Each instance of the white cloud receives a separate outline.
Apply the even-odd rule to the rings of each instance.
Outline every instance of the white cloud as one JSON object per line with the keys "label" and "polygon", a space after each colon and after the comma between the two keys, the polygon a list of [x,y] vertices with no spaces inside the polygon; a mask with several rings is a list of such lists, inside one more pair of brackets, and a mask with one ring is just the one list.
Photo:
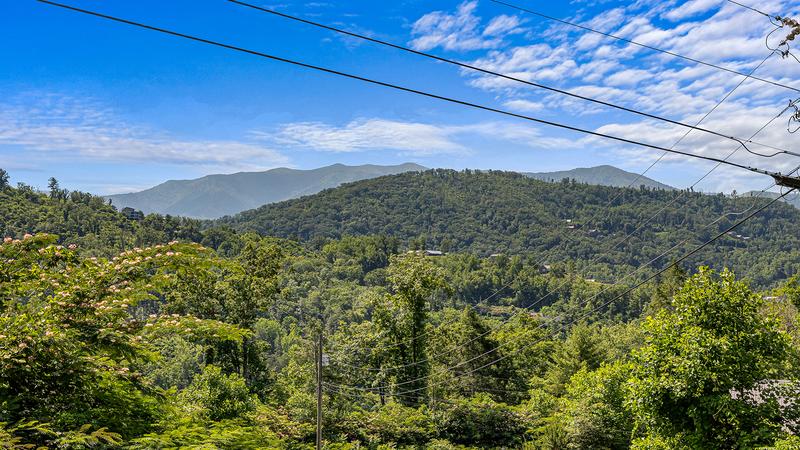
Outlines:
{"label": "white cloud", "polygon": [[510,109],[523,112],[538,112],[544,109],[544,104],[540,102],[534,102],[529,100],[519,99],[515,99],[504,102],[504,106]]}
{"label": "white cloud", "polygon": [[652,77],[652,75],[649,71],[638,69],[626,69],[615,73],[605,79],[605,83],[611,86],[630,86],[635,85],[642,81]]}
{"label": "white cloud", "polygon": [[405,155],[426,156],[441,154],[467,154],[481,150],[475,140],[490,142],[494,145],[502,142],[534,148],[547,149],[574,148],[575,143],[569,140],[542,135],[537,126],[494,121],[463,125],[443,125],[396,121],[377,118],[355,120],[341,126],[315,122],[295,123],[283,125],[275,132],[253,132],[259,139],[287,146],[325,152],[358,152],[378,150],[395,151]]}
{"label": "white cloud", "polygon": [[520,19],[515,16],[501,15],[493,18],[481,32],[481,18],[474,14],[479,2],[470,0],[460,4],[455,13],[451,14],[443,11],[435,11],[424,15],[413,24],[411,45],[414,49],[425,51],[440,47],[446,50],[455,51],[466,51],[499,47],[502,43],[504,36],[520,32]]}
{"label": "white cloud", "polygon": [[322,151],[339,152],[354,152],[380,149],[395,150],[420,155],[443,153],[457,153],[466,151],[465,147],[451,140],[450,133],[445,128],[427,124],[407,122],[399,122],[380,119],[362,119],[353,121],[341,127],[315,122],[295,123],[282,126],[275,135],[259,133],[262,138],[273,138],[280,144]]}
{"label": "white cloud", "polygon": [[30,93],[0,103],[0,144],[21,147],[27,151],[56,156],[97,161],[124,162],[155,162],[198,165],[224,170],[251,168],[268,168],[287,163],[288,159],[276,151],[256,143],[232,140],[196,140],[175,138],[144,127],[134,126],[119,118],[110,110],[94,102],[56,94]]}
{"label": "white cloud", "polygon": [[483,36],[501,36],[506,34],[520,31],[519,27],[521,23],[519,18],[516,16],[501,15],[492,19],[483,31]]}

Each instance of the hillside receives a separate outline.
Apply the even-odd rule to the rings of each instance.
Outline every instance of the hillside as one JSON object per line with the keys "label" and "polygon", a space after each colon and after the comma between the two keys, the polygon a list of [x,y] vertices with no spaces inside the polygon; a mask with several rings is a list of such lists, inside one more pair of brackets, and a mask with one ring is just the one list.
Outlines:
{"label": "hillside", "polygon": [[641,185],[654,189],[673,190],[674,188],[644,176],[629,172],[610,165],[603,165],[589,168],[579,168],[563,171],[531,173],[522,173],[527,176],[539,180],[551,182],[559,182],[564,179],[573,179],[580,183],[605,186],[620,187],[626,187],[630,186],[638,188]]}
{"label": "hillside", "polygon": [[[243,230],[254,230],[264,234],[313,241],[352,235],[387,234],[408,243],[420,237],[429,248],[472,251],[485,256],[496,253],[537,253],[544,262],[560,262],[569,259],[601,280],[609,280],[648,261],[687,237],[691,240],[682,247],[687,250],[729,226],[737,216],[731,215],[707,229],[702,228],[724,213],[741,211],[767,200],[689,193],[662,212],[626,243],[610,250],[620,238],[661,209],[677,194],[673,191],[629,189],[608,208],[604,205],[620,192],[618,188],[570,183],[546,183],[514,173],[434,170],[421,173],[409,173],[355,182],[311,196],[266,206],[215,222]],[[708,247],[686,263],[687,267],[707,264],[717,268],[727,266],[761,286],[771,285],[800,269],[800,254],[791,250],[800,247],[800,210],[778,203],[736,230],[741,237],[727,237]],[[657,264],[679,256],[675,252]],[[598,217],[593,223],[585,223],[597,213]]]}
{"label": "hillside", "polygon": [[26,234],[45,233],[58,235],[58,243],[65,245],[76,244],[82,253],[94,255],[111,255],[131,247],[167,242],[176,239],[200,241],[200,221],[184,218],[150,215],[140,221],[128,220],[101,197],[77,191],[63,191],[47,194],[36,191],[28,186],[24,185],[18,188],[0,187],[0,237],[22,238]]}
{"label": "hillside", "polygon": [[140,192],[107,196],[120,209],[127,206],[148,213],[155,213],[207,219],[230,215],[266,204],[316,193],[324,189],[335,187],[343,183],[410,171],[426,170],[424,167],[411,163],[392,166],[365,165],[349,166],[338,164],[311,170],[300,170],[285,168],[279,168],[261,172],[243,172],[226,175],[209,175],[195,180],[172,180]]}

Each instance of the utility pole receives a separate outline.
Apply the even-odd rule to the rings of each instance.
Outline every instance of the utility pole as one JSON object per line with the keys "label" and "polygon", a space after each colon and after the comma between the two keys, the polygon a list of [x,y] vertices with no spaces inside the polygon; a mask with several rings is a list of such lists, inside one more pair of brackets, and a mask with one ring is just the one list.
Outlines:
{"label": "utility pole", "polygon": [[316,410],[316,449],[321,450],[322,446],[322,389],[323,351],[323,336],[322,329],[320,329],[317,338],[315,350],[316,376]]}
{"label": "utility pole", "polygon": [[316,384],[316,450],[322,450],[322,430],[323,374],[324,361],[323,346],[323,339],[325,327],[324,315],[321,294],[317,293],[315,301],[317,310],[318,326],[319,326],[315,348]]}

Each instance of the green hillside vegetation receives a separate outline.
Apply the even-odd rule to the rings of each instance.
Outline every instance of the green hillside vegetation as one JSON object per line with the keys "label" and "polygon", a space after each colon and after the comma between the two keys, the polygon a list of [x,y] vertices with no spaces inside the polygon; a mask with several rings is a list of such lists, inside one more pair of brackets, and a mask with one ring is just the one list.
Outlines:
{"label": "green hillside vegetation", "polygon": [[[0,243],[0,444],[3,448],[126,449],[313,449],[315,404],[314,345],[320,332],[324,339],[323,437],[325,448],[350,449],[421,448],[664,449],[797,448],[800,416],[792,399],[798,397],[800,279],[796,276],[760,293],[728,271],[673,270],[634,291],[584,279],[580,260],[544,268],[533,251],[487,257],[465,250],[431,258],[407,249],[439,238],[425,228],[428,239],[381,235],[350,236],[301,242],[237,231],[219,224],[151,215],[140,221],[129,221],[96,196],[62,191],[54,180],[48,195],[0,183],[3,239]],[[471,199],[481,200],[498,215],[511,199],[521,212],[563,225],[563,217],[545,212],[559,200],[600,199],[619,190],[573,184],[553,185],[510,174],[437,171],[352,184],[308,199],[384,184],[410,196],[412,181],[428,189],[447,179],[465,197],[448,210],[453,215]],[[759,230],[771,234],[774,222],[791,231],[794,209],[778,206]],[[636,189],[625,192],[625,201],[646,210],[664,193]],[[698,205],[739,206],[737,199],[691,196]],[[717,247],[718,266],[739,247]],[[412,201],[435,202],[425,191]],[[362,194],[379,213],[390,211]],[[780,241],[794,253],[796,242]],[[499,196],[479,190],[495,186]],[[390,205],[406,206],[393,196]]]}
{"label": "green hillside vegetation", "polygon": [[261,172],[243,172],[227,175],[211,175],[193,180],[172,180],[141,192],[107,196],[117,208],[130,207],[148,213],[155,213],[209,219],[230,215],[266,204],[317,193],[324,189],[336,187],[343,183],[403,172],[425,170],[424,167],[411,163],[392,166],[365,165],[357,166],[348,166],[337,164],[312,170],[302,170],[279,168]]}
{"label": "green hillside vegetation", "polygon": [[564,179],[575,180],[580,183],[616,187],[632,187],[636,188],[643,186],[652,189],[672,190],[675,188],[638,174],[625,171],[610,165],[604,165],[588,168],[578,168],[570,170],[552,172],[522,173],[529,177],[543,181],[554,182],[558,182]]}
{"label": "green hillside vegetation", "polygon": [[[586,278],[609,281],[649,261],[688,238],[688,242],[654,264],[659,267],[723,230],[742,217],[741,212],[762,204],[765,200],[686,192],[675,202],[676,192],[640,188],[622,190],[573,182],[546,183],[508,172],[434,170],[365,180],[303,198],[266,206],[215,222],[241,230],[252,230],[264,234],[319,243],[349,235],[380,234],[395,237],[414,248],[427,248],[453,252],[470,252],[484,257],[492,254],[529,255],[542,264],[570,264]],[[785,279],[800,268],[800,211],[783,204],[777,204],[689,260],[687,268],[705,264],[718,269],[728,266],[758,286],[767,287]],[[655,215],[653,219],[637,231],[638,226]],[[635,231],[631,238],[624,240],[626,235]]]}
{"label": "green hillside vegetation", "polygon": [[38,192],[29,186],[21,184],[15,189],[5,184],[0,190],[0,235],[20,238],[27,233],[49,233],[59,236],[59,243],[66,245],[74,244],[80,247],[83,252],[98,256],[106,256],[134,247],[170,241],[176,239],[201,241],[201,221],[169,216],[149,215],[142,221],[129,221],[101,197],[77,191],[70,192],[59,187],[56,179],[51,179],[51,190],[47,193]]}
{"label": "green hillside vegetation", "polygon": [[632,295],[613,309],[623,312],[575,322],[559,322],[562,310],[579,307],[599,286],[566,275],[532,273],[518,281],[531,289],[566,281],[556,303],[534,315],[491,301],[470,306],[459,299],[473,285],[489,284],[521,267],[512,261],[473,261],[393,253],[395,243],[385,238],[350,238],[329,243],[321,252],[306,251],[289,242],[241,235],[237,255],[224,258],[197,244],[173,243],[129,250],[110,259],[84,257],[44,234],[0,244],[0,441],[8,448],[114,448],[147,449],[314,448],[314,337],[322,329],[329,363],[324,369],[323,436],[327,448],[419,448],[442,449],[501,448],[698,448],[796,448],[797,412],[773,400],[758,404],[730,394],[756,389],[766,398],[790,398],[798,394],[794,384],[764,385],[763,380],[797,380],[797,308],[787,301],[797,282],[782,289],[787,295],[769,303],[729,273],[716,274],[705,269],[690,278],[678,273]]}

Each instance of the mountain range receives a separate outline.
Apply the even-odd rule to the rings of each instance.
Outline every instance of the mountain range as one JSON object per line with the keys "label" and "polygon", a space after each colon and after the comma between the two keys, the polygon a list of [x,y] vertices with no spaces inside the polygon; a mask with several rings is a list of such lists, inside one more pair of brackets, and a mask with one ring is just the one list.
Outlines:
{"label": "mountain range", "polygon": [[[747,197],[758,196],[773,199],[779,196],[779,194],[772,192],[767,192],[751,191],[742,195],[742,197]],[[791,193],[784,198],[783,201],[796,207],[796,208],[800,208],[800,194],[795,193]]]}
{"label": "mountain range", "polygon": [[299,170],[287,168],[278,168],[260,172],[243,172],[231,174],[210,175],[191,180],[171,180],[140,192],[106,196],[116,208],[130,207],[148,213],[155,213],[206,219],[218,218],[268,204],[312,194],[349,182],[412,171],[421,171],[427,168],[411,163],[387,166],[373,165],[346,166],[340,163],[312,170]]}
{"label": "mountain range", "polygon": [[[301,170],[286,168],[279,168],[261,172],[244,172],[222,175],[210,175],[191,180],[171,180],[140,192],[113,195],[107,196],[118,209],[130,207],[148,214],[155,213],[204,219],[212,219],[234,214],[264,205],[309,195],[350,182],[407,172],[427,170],[423,166],[411,163],[390,166],[370,165],[349,166],[338,164],[311,170]],[[545,181],[560,181],[565,178],[574,179],[580,183],[619,187],[643,185],[650,188],[669,190],[673,188],[657,181],[611,166],[606,165],[589,168],[579,168],[567,171],[532,173],[522,173],[526,176]]]}

